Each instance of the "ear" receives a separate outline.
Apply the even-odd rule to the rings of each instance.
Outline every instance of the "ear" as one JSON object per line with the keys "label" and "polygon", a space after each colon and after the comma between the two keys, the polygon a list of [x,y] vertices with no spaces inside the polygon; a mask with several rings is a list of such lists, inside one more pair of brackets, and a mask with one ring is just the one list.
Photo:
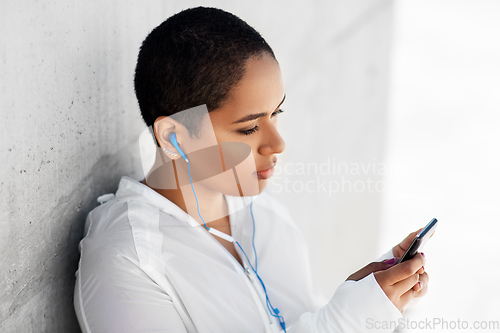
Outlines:
{"label": "ear", "polygon": [[[170,141],[169,137],[171,133],[175,132],[179,146],[180,146],[182,150],[182,144],[183,140],[188,134],[186,127],[170,117],[164,116],[159,116],[155,121],[154,126],[154,130],[157,141],[161,148],[163,153],[173,160],[181,158],[180,154],[173,145]],[[177,153],[177,156],[173,156],[173,155],[169,153],[164,151],[163,147],[172,152]]]}

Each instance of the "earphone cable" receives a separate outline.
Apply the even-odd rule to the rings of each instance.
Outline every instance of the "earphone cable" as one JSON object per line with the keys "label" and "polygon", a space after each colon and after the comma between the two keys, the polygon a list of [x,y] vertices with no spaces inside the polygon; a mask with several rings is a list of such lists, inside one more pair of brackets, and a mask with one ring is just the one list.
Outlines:
{"label": "earphone cable", "polygon": [[[259,280],[263,288],[266,298],[266,305],[271,315],[279,319],[280,325],[283,329],[285,333],[286,333],[286,327],[284,319],[279,313],[280,312],[278,308],[273,308],[268,296],[266,288],[263,281],[258,274],[256,269],[257,267],[257,255],[254,242],[255,234],[255,223],[253,213],[253,206],[252,208],[253,201],[253,197],[251,200],[250,208],[253,225],[252,245],[254,250],[255,258],[255,264],[256,268],[253,267],[248,257],[238,241],[234,241],[238,246],[245,256],[249,265],[252,269]],[[193,182],[191,177],[190,168],[190,164],[187,160],[188,168],[188,173],[192,189],[194,195],[196,200],[198,213],[203,222],[206,229],[209,230],[204,220],[201,215],[199,207],[199,203],[194,189]]]}

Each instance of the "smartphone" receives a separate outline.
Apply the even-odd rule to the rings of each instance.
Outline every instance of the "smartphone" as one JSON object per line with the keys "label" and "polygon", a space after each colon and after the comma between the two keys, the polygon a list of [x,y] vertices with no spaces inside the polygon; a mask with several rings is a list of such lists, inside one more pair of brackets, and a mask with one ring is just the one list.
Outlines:
{"label": "smartphone", "polygon": [[436,229],[438,220],[434,218],[416,235],[411,244],[401,258],[399,263],[412,259],[415,255],[424,245],[431,236],[432,236]]}

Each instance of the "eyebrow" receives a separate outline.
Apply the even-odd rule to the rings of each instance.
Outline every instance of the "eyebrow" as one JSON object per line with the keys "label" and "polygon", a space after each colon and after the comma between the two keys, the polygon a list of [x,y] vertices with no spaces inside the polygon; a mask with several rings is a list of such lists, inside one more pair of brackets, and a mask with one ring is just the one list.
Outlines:
{"label": "eyebrow", "polygon": [[[263,112],[261,113],[251,114],[244,117],[232,123],[234,124],[246,122],[262,117],[267,115],[268,113]],[[286,95],[285,94],[282,100],[278,106],[277,105],[276,109],[280,107],[284,101],[286,97]]]}

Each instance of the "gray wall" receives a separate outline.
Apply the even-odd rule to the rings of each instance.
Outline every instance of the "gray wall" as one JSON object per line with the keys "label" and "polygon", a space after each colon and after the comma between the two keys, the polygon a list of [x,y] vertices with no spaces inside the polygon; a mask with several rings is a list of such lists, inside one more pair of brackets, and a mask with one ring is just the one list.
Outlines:
{"label": "gray wall", "polygon": [[[143,171],[138,156],[137,137],[144,128],[133,92],[133,72],[139,45],[149,31],[170,15],[184,8],[202,4],[196,1],[148,1],[146,7],[142,1],[84,1],[55,1],[2,2],[0,9],[0,107],[2,118],[0,129],[0,199],[0,332],[79,332],[72,305],[73,284],[85,216],[97,204],[95,198],[101,194],[115,191],[120,177],[125,174],[139,180]],[[383,152],[392,0],[338,0],[295,5],[288,1],[235,3],[227,1],[214,1],[204,4],[223,8],[237,14],[259,30],[275,50],[283,71],[287,99],[279,125],[288,147],[277,163],[282,166],[290,165],[291,175],[279,172],[269,188],[288,204],[311,247],[313,270],[320,289],[328,296],[351,271],[377,256],[375,231],[379,221],[380,193],[338,191],[330,196],[320,190],[285,192],[283,185],[286,180],[298,184],[317,179],[317,175],[298,175],[296,163],[325,163],[327,159],[360,164],[383,160]],[[339,180],[338,175],[322,175],[320,181]],[[365,176],[351,180],[368,181]],[[365,246],[350,245],[353,240]]]}

